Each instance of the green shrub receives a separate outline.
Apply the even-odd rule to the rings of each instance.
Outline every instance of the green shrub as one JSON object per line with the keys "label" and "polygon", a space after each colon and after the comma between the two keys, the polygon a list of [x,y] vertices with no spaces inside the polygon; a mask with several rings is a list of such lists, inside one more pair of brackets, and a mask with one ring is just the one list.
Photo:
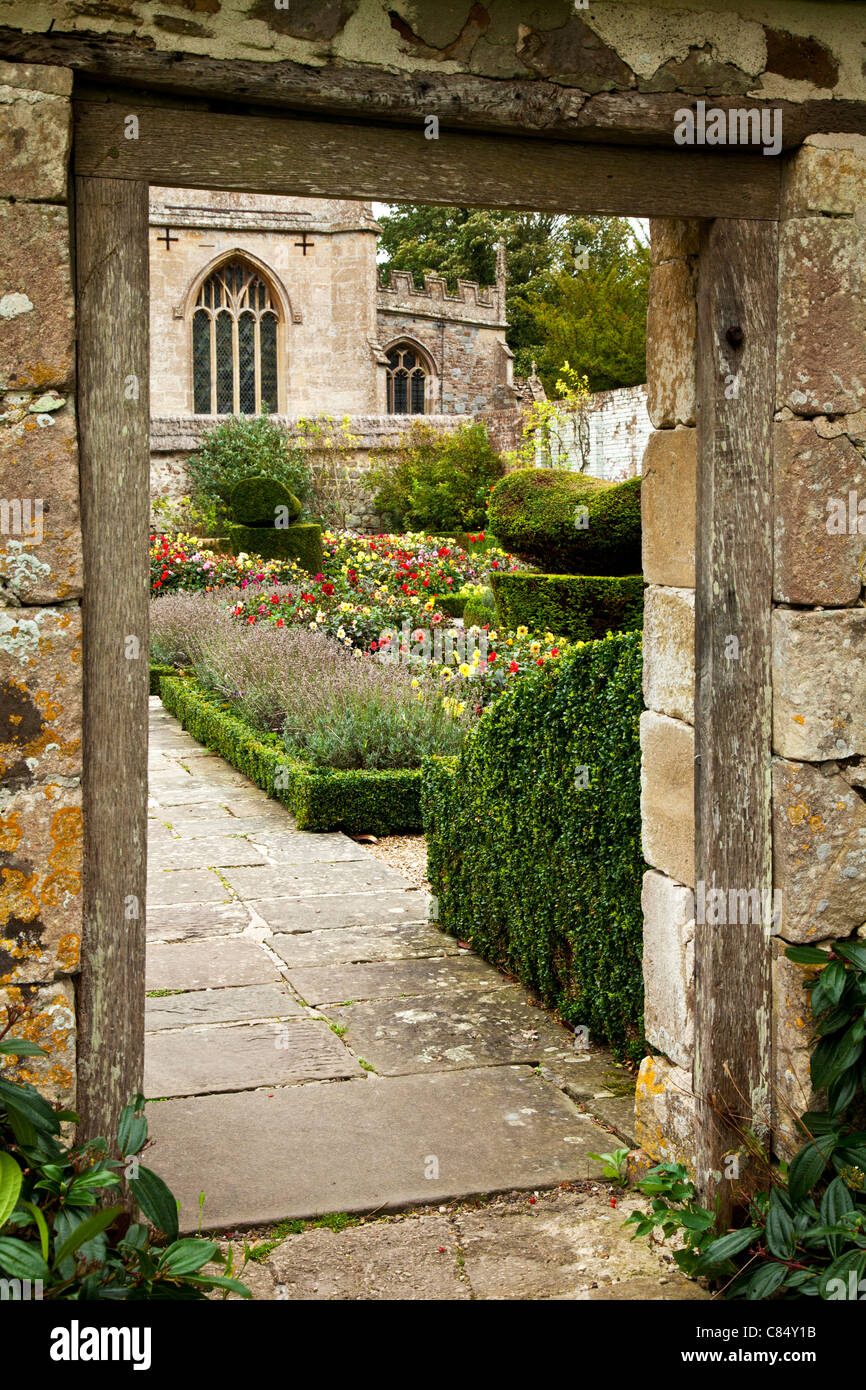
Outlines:
{"label": "green shrub", "polygon": [[284,528],[243,526],[229,523],[226,528],[233,555],[254,554],[265,560],[279,559],[286,560],[296,559],[308,573],[314,575],[322,572],[323,564],[322,531],[318,523],[300,522]]}
{"label": "green shrub", "polygon": [[457,591],[437,596],[436,605],[437,609],[447,614],[454,619],[462,617],[465,605],[470,595],[466,589],[461,589]]}
{"label": "green shrub", "polygon": [[507,475],[492,490],[489,509],[490,525],[507,550],[537,565],[543,572],[594,575],[627,575],[641,572],[640,477],[616,484],[585,475],[550,469],[519,469]]}
{"label": "green shrub", "polygon": [[462,423],[456,431],[442,431],[422,422],[413,422],[398,446],[381,452],[373,462],[368,475],[370,487],[376,489],[375,506],[379,512],[389,517],[396,530],[425,530],[439,534],[484,527],[490,486],[504,474],[504,463],[490,441],[482,422]]}
{"label": "green shrub", "polygon": [[438,900],[439,924],[491,961],[513,972],[571,1023],[587,1025],[593,1037],[607,1041],[618,1054],[638,1059],[643,1055],[640,791],[641,634],[628,632],[576,648],[509,687],[485,712],[457,758],[428,760],[423,769],[422,813],[428,841],[428,876]]}
{"label": "green shrub", "polygon": [[458,721],[444,706],[438,691],[428,689],[416,695],[409,684],[404,690],[396,685],[390,688],[369,686],[346,692],[339,703],[321,699],[306,714],[303,729],[290,730],[287,723],[283,736],[287,751],[300,755],[319,767],[338,769],[402,769],[419,768],[425,758],[436,752],[443,753],[458,752],[465,735],[467,725]]}
{"label": "green shrub", "polygon": [[262,475],[241,479],[232,490],[229,503],[233,523],[241,526],[254,527],[275,527],[278,519],[290,523],[296,521],[301,512],[301,503],[279,479]]}
{"label": "green shrub", "polygon": [[284,429],[266,415],[230,417],[212,429],[204,432],[199,450],[189,458],[187,468],[195,503],[201,508],[214,507],[214,527],[220,534],[228,517],[231,493],[238,482],[251,476],[266,476],[282,482],[302,502],[309,496],[311,487],[310,471],[305,450],[291,445]]}
{"label": "green shrub", "polygon": [[603,637],[609,632],[638,630],[642,627],[644,583],[641,575],[609,577],[518,572],[512,574],[494,573],[491,578],[499,627],[513,631],[520,625],[537,632],[548,631],[572,641],[586,641]]}
{"label": "green shrub", "polygon": [[286,805],[296,818],[299,829],[319,831],[337,829],[350,833],[373,833],[381,836],[397,830],[420,830],[421,773],[420,769],[344,771],[317,768],[286,753],[277,735],[260,732],[192,681],[175,676],[161,678],[160,692],[163,705],[201,743],[216,752],[266,792]]}
{"label": "green shrub", "polygon": [[[197,1237],[179,1238],[177,1204],[166,1183],[137,1159],[149,1135],[142,1095],[135,1096],[121,1113],[113,1146],[103,1137],[82,1144],[68,1142],[61,1123],[76,1124],[79,1117],[50,1104],[34,1087],[8,1071],[0,1075],[0,1272],[5,1280],[25,1281],[30,1296],[34,1280],[39,1283],[36,1299],[74,1301],[164,1299],[203,1300],[215,1288],[252,1297],[247,1287],[230,1277],[232,1267],[215,1242]],[[27,1008],[7,1003],[5,1024],[0,1027],[0,1058],[17,1066],[19,1059],[47,1054],[27,1037],[12,1037],[12,1029],[21,1022],[27,1032]],[[154,1231],[142,1222],[130,1223],[120,1197],[125,1184]],[[205,1273],[205,1265],[223,1264],[225,1275]]]}
{"label": "green shrub", "polygon": [[162,676],[167,675],[171,676],[177,674],[175,669],[172,665],[158,664],[150,664],[150,675],[149,692],[151,696],[158,696],[160,692],[160,683]]}
{"label": "green shrub", "polygon": [[481,627],[485,626],[490,627],[495,626],[497,615],[493,590],[485,585],[469,586],[463,590],[466,600],[462,615],[465,628],[476,626]]}

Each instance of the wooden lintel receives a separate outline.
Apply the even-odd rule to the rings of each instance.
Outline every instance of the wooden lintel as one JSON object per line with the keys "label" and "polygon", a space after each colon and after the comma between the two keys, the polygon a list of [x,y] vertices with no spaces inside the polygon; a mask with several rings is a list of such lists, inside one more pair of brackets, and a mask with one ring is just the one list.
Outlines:
{"label": "wooden lintel", "polygon": [[428,138],[421,123],[406,127],[314,120],[301,117],[236,115],[129,101],[76,102],[75,167],[77,176],[135,180],[158,185],[319,197],[369,199],[625,216],[729,217],[774,220],[779,212],[780,168],[778,159],[684,147],[671,150],[568,142],[440,129],[437,138]]}

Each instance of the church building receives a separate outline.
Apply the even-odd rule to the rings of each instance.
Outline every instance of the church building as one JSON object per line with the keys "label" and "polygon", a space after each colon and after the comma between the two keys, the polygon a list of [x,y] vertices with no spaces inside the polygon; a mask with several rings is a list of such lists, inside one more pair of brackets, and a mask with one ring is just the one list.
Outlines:
{"label": "church building", "polygon": [[441,277],[429,274],[420,288],[408,272],[393,271],[388,285],[382,284],[377,265],[378,226],[369,202],[161,188],[150,192],[151,410],[154,453],[187,452],[214,417],[265,411],[291,420],[310,416],[352,417],[426,415],[462,417],[515,405],[511,353],[506,343],[504,248],[499,250],[496,285],[487,288],[462,280],[452,294]]}

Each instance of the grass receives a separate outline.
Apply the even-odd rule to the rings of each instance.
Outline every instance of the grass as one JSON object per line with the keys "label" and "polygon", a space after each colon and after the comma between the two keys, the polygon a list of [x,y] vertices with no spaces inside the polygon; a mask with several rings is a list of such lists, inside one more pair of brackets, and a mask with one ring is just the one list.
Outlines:
{"label": "grass", "polygon": [[185,991],[178,989],[164,989],[146,992],[146,998],[159,998],[179,995],[185,993]]}
{"label": "grass", "polygon": [[364,1217],[352,1216],[344,1212],[334,1212],[321,1215],[309,1220],[297,1219],[286,1219],[276,1224],[272,1229],[272,1234],[250,1250],[249,1256],[250,1262],[261,1263],[289,1236],[302,1234],[308,1229],[329,1229],[336,1233],[363,1223]]}
{"label": "grass", "polygon": [[377,1074],[374,1067],[365,1060],[359,1057],[358,1059],[360,1067],[369,1073]]}
{"label": "grass", "polygon": [[331,1023],[329,1025],[331,1031],[340,1038],[344,1036],[347,1030],[347,1026]]}

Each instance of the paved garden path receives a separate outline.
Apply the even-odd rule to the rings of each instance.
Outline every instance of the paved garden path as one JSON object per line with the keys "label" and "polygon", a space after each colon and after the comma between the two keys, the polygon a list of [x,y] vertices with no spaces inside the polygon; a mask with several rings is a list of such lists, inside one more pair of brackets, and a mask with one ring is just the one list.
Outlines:
{"label": "paved garden path", "polygon": [[153,1143],[147,1158],[179,1197],[183,1229],[197,1228],[203,1191],[203,1229],[228,1230],[325,1213],[385,1211],[511,1189],[539,1189],[600,1172],[587,1153],[616,1147],[620,1141],[580,1108],[580,1100],[606,1093],[597,1055],[575,1052],[572,1035],[527,1001],[526,992],[427,922],[427,896],[344,834],[298,832],[290,813],[198,743],[155,700],[151,701],[146,1091]]}

